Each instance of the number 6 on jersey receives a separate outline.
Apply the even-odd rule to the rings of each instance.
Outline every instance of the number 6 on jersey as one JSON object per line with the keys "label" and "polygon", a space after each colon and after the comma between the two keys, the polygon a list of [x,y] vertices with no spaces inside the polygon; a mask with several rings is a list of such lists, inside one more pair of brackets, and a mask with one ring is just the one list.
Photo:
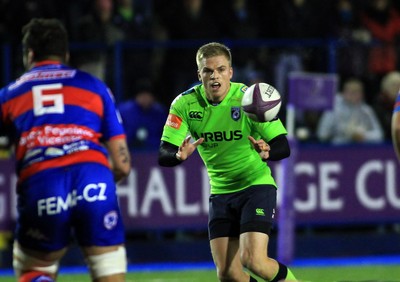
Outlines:
{"label": "number 6 on jersey", "polygon": [[[51,113],[64,113],[64,102],[63,95],[60,90],[62,89],[62,83],[54,83],[56,84],[37,85],[32,87],[34,116],[38,116]],[[45,92],[50,92],[54,94],[45,94]]]}

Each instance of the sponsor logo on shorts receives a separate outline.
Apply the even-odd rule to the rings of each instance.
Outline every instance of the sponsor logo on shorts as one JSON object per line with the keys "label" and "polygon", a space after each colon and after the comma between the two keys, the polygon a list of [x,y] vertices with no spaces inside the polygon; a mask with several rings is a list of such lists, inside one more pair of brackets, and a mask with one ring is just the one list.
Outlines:
{"label": "sponsor logo on shorts", "polygon": [[31,228],[27,231],[26,235],[38,240],[48,240],[48,238],[38,229]]}
{"label": "sponsor logo on shorts", "polygon": [[265,216],[264,209],[260,208],[256,208],[256,215],[261,216]]}
{"label": "sponsor logo on shorts", "polygon": [[104,217],[104,221],[103,219],[104,225],[104,227],[109,230],[113,229],[117,224],[118,220],[118,215],[116,211],[109,211]]}
{"label": "sponsor logo on shorts", "polygon": [[107,199],[106,192],[107,187],[106,183],[93,183],[85,186],[81,195],[78,195],[77,189],[72,191],[73,192],[68,193],[66,197],[56,196],[40,199],[37,202],[38,216],[47,215],[54,215],[59,214],[77,205],[79,201],[93,202],[100,201],[104,201]]}

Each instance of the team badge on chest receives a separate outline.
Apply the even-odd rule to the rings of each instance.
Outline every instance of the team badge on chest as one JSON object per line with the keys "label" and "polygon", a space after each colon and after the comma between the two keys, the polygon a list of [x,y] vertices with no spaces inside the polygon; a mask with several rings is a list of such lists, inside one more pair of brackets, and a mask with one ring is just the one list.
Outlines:
{"label": "team badge on chest", "polygon": [[240,107],[231,107],[231,116],[234,121],[238,121],[240,119],[241,115],[240,111]]}

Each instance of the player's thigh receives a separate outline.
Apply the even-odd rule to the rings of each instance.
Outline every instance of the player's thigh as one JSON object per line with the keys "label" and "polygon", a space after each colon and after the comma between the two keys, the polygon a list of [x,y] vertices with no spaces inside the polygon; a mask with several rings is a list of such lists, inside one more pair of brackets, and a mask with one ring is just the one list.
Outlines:
{"label": "player's thigh", "polygon": [[250,258],[248,257],[259,259],[265,259],[268,255],[268,249],[269,237],[267,234],[259,232],[248,232],[240,234],[240,256],[243,258]]}
{"label": "player's thigh", "polygon": [[101,255],[109,252],[113,252],[117,250],[121,247],[124,247],[124,245],[114,245],[110,246],[93,246],[83,247],[81,248],[83,253],[85,257],[97,255]]}
{"label": "player's thigh", "polygon": [[237,215],[238,211],[232,208],[231,207],[235,204],[235,200],[236,194],[216,194],[210,196],[209,201],[209,221],[208,225],[209,233],[209,239],[212,240],[216,238],[225,237],[239,237],[240,231],[240,219]]}
{"label": "player's thigh", "polygon": [[77,240],[80,246],[84,247],[93,246],[105,247],[123,244],[125,240],[124,235],[124,227],[118,202],[116,191],[116,187],[112,172],[106,167],[96,164],[87,164],[75,168],[77,193],[78,203],[74,209],[73,218],[73,223]]}
{"label": "player's thigh", "polygon": [[16,240],[13,246],[13,267],[17,280],[25,274],[30,275],[34,272],[42,273],[47,275],[55,279],[57,275],[59,267],[59,262],[66,252],[67,248],[55,251],[44,251],[34,250],[27,248],[22,247]]}
{"label": "player's thigh", "polygon": [[277,193],[276,188],[272,185],[257,185],[249,187],[245,190],[242,199],[240,225],[240,233],[253,232],[260,232],[269,235],[271,231],[275,218],[276,202]]}
{"label": "player's thigh", "polygon": [[19,248],[23,253],[38,259],[49,262],[56,261],[60,260],[65,254],[67,250],[67,248],[59,249],[61,250],[51,251],[42,251],[26,248],[22,246],[16,241],[14,244],[16,244],[15,248]]}
{"label": "player's thigh", "polygon": [[213,259],[218,271],[227,274],[227,273],[242,269],[242,266],[240,262],[239,251],[239,239],[230,237],[220,237],[210,240],[210,246],[211,250]]}
{"label": "player's thigh", "polygon": [[73,207],[73,194],[70,189],[68,184],[68,172],[63,169],[51,169],[39,173],[29,178],[18,185],[18,199],[17,204],[18,216],[15,233],[15,236],[20,245],[28,249],[32,249],[50,252],[59,250],[67,246],[70,241],[70,226],[71,211]]}

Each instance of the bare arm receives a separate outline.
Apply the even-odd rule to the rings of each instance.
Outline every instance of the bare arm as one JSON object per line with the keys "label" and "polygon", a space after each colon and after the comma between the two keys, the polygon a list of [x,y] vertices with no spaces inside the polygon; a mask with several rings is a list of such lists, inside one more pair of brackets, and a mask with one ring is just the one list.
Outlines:
{"label": "bare arm", "polygon": [[113,172],[115,181],[117,182],[128,176],[131,168],[131,164],[130,153],[125,139],[115,139],[107,142],[106,145],[110,156],[111,164],[111,168]]}
{"label": "bare arm", "polygon": [[391,128],[392,136],[393,147],[396,154],[398,160],[400,161],[400,112],[394,112],[392,118]]}

